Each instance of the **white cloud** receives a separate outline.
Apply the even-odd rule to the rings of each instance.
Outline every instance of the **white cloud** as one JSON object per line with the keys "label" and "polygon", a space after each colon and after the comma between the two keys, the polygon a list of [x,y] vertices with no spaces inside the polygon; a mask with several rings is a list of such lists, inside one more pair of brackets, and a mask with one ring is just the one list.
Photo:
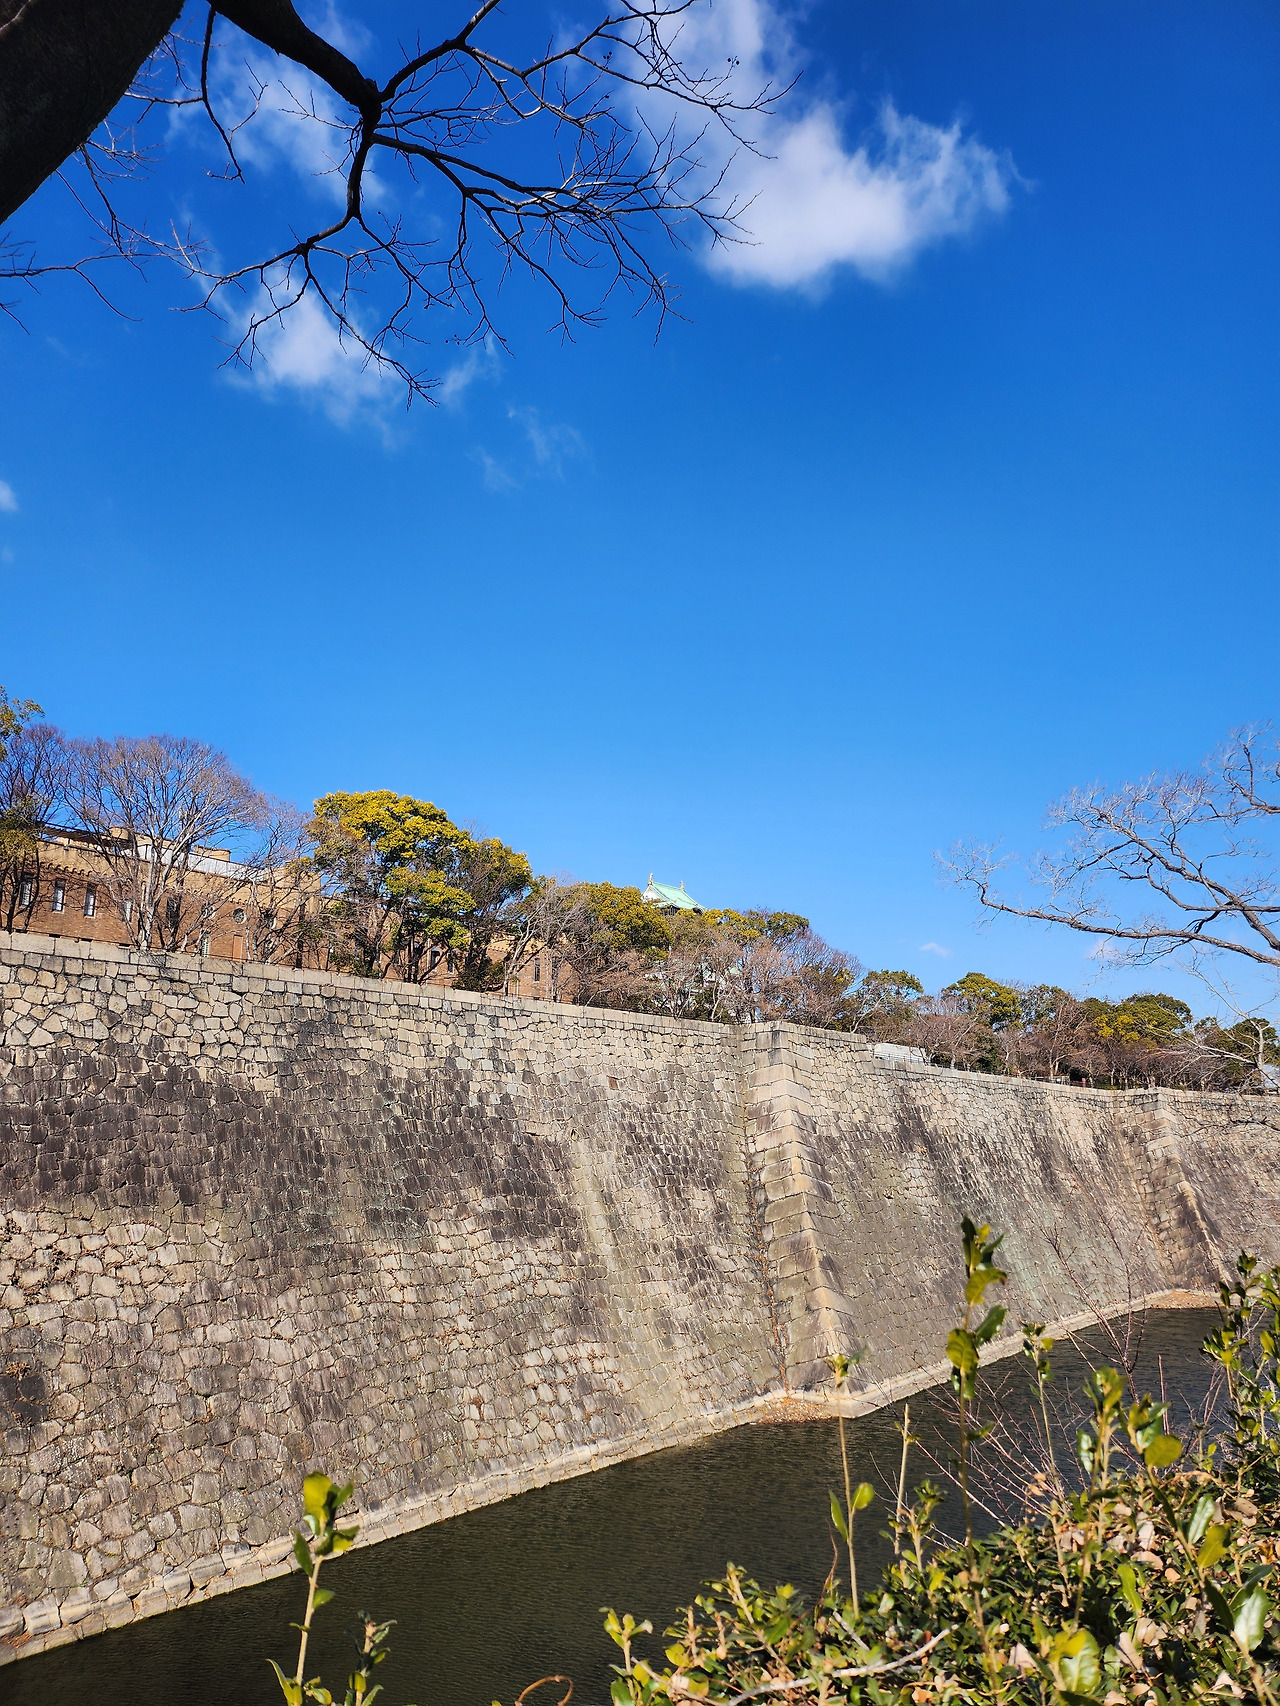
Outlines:
{"label": "white cloud", "polygon": [[[712,172],[725,171],[723,191],[740,209],[741,240],[708,247],[704,257],[710,270],[733,283],[784,288],[819,288],[842,267],[885,282],[928,246],[972,230],[984,219],[1005,213],[1017,175],[1010,158],[967,134],[959,121],[939,125],[899,111],[890,99],[851,136],[851,94],[830,89],[806,58],[795,27],[800,10],[789,0],[698,0],[679,17],[673,49],[689,69],[728,67],[729,86],[746,103],[763,88],[796,86],[769,115],[744,115],[740,121],[750,146],[739,148],[712,123],[694,149]],[[328,86],[233,32],[228,48],[215,58],[218,104],[228,115],[257,110],[235,137],[238,152],[258,167],[286,166],[327,196],[343,196],[349,112]],[[372,38],[329,0],[321,26],[325,35],[359,59]],[[441,400],[455,400],[495,357],[466,357],[445,376]],[[641,101],[646,122],[689,124],[691,113],[660,96]],[[365,171],[365,203],[389,210],[389,187]]]}
{"label": "white cloud", "polygon": [[0,479],[0,512],[16,513],[19,508],[17,497],[11,485],[6,481]]}
{"label": "white cloud", "polygon": [[935,942],[931,941],[920,946],[918,951],[931,953],[943,958],[951,957],[952,950]]}
{"label": "white cloud", "polygon": [[802,73],[796,90],[783,98],[773,114],[752,121],[749,139],[759,152],[743,148],[727,163],[724,187],[740,204],[741,242],[722,243],[706,251],[708,268],[734,283],[787,288],[818,288],[843,266],[883,282],[928,246],[973,229],[982,219],[1004,213],[1017,175],[1010,160],[965,133],[959,121],[940,126],[900,112],[890,100],[883,103],[873,125],[855,143],[848,140],[847,102],[806,86],[809,81],[789,10],[778,0],[716,0],[689,19],[679,45],[687,63],[731,64],[733,89],[746,100],[769,82],[778,89]]}
{"label": "white cloud", "polygon": [[565,462],[586,456],[586,449],[580,434],[570,426],[545,421],[535,406],[512,406],[507,409],[508,418],[520,427],[532,457],[516,457],[514,464],[501,462],[482,446],[472,451],[472,459],[480,464],[486,487],[494,491],[511,491],[519,489],[531,478],[563,478]]}
{"label": "white cloud", "polygon": [[867,277],[882,281],[907,264],[926,246],[969,230],[985,215],[1003,212],[1009,203],[1009,169],[990,149],[962,135],[959,123],[943,128],[900,115],[890,102],[880,112],[875,138],[851,151],[845,144],[837,111],[822,103],[769,138],[775,156],[769,160],[749,155],[733,163],[734,186],[750,203],[741,219],[750,239],[716,246],[708,256],[711,269],[739,283],[761,283],[781,288],[823,283],[834,269],[846,264]]}
{"label": "white cloud", "polygon": [[459,403],[469,387],[478,380],[496,380],[500,370],[500,359],[496,341],[490,336],[485,339],[483,344],[469,349],[462,359],[444,372],[434,396],[447,407]]}
{"label": "white cloud", "polygon": [[[309,294],[259,333],[255,361],[245,380],[267,395],[289,392],[310,394],[337,425],[348,425],[358,416],[376,415],[384,421],[390,405],[403,401],[403,387],[393,377],[379,370],[359,347],[341,339],[338,330],[317,299]],[[255,302],[256,312],[268,311],[270,304],[264,291]]]}
{"label": "white cloud", "polygon": [[481,465],[485,486],[492,491],[510,491],[518,488],[520,481],[514,476],[486,450],[479,446],[473,453],[473,458]]}
{"label": "white cloud", "polygon": [[543,422],[539,410],[532,406],[522,407],[511,406],[507,415],[522,426],[539,471],[555,477],[562,477],[565,462],[585,455],[585,447],[579,433],[572,427]]}

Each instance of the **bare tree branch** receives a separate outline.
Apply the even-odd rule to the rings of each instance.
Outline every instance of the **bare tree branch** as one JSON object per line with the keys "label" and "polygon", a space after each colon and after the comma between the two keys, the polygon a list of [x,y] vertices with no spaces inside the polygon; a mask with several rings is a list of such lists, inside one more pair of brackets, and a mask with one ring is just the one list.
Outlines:
{"label": "bare tree branch", "polygon": [[[433,45],[421,41],[377,76],[301,19],[290,0],[213,0],[197,43],[174,34],[172,11],[133,0],[119,7],[132,29],[111,65],[130,55],[140,123],[154,106],[200,106],[226,154],[225,180],[246,181],[235,135],[259,111],[267,89],[258,81],[245,114],[232,119],[214,89],[236,49],[214,29],[219,17],[315,81],[292,99],[296,121],[333,131],[332,169],[341,185],[341,212],[255,258],[223,267],[189,236],[156,238],[117,212],[106,182],[143,173],[150,160],[128,135],[88,139],[126,92],[125,84],[69,146],[34,137],[45,150],[63,149],[0,213],[5,215],[77,150],[104,210],[94,215],[106,253],[135,262],[163,255],[181,265],[200,286],[198,306],[218,312],[231,326],[231,361],[251,366],[264,352],[263,340],[309,297],[324,312],[344,349],[403,384],[409,397],[429,397],[435,381],[416,358],[421,315],[448,306],[464,320],[454,341],[467,343],[496,335],[488,297],[515,271],[548,287],[560,331],[596,324],[620,287],[663,316],[671,307],[670,286],[648,247],[658,234],[673,244],[734,239],[737,210],[723,191],[723,160],[744,137],[739,121],[776,99],[768,88],[742,94],[730,66],[716,71],[681,57],[681,30],[693,0],[616,0],[567,41],[559,38],[531,57],[519,52],[495,0],[485,0]],[[402,167],[406,187],[427,193],[429,210],[407,223],[394,181],[373,177],[374,160]],[[75,9],[70,0],[48,0],[55,26],[42,51],[49,75]],[[52,269],[83,273],[91,259],[40,267],[25,252],[0,273],[28,284]],[[0,178],[10,151],[34,148],[33,134],[12,135],[4,120],[7,71],[0,55]],[[0,32],[29,33],[35,26],[14,0],[0,0]],[[719,128],[726,141],[711,143],[706,126]],[[325,109],[330,94],[343,110]]]}
{"label": "bare tree branch", "polygon": [[[1034,897],[1006,897],[999,886],[999,873],[1015,862],[980,844],[960,844],[942,864],[952,880],[973,890],[982,906],[992,911],[1057,924],[1119,944],[1126,963],[1148,964],[1180,951],[1234,955],[1264,966],[1280,969],[1280,884],[1275,849],[1257,836],[1280,811],[1280,750],[1270,727],[1240,729],[1199,770],[1151,777],[1110,792],[1099,786],[1074,791],[1049,812],[1049,825],[1069,832],[1064,851],[1037,854],[1028,867]],[[1127,903],[1136,893],[1138,909]]]}

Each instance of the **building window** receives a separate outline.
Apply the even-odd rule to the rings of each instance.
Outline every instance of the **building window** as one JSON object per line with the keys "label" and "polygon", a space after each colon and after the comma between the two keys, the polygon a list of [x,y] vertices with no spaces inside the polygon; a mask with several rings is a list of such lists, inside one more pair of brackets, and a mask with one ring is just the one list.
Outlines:
{"label": "building window", "polygon": [[541,981],[541,967],[540,958],[535,958],[533,965],[533,981],[536,983]]}
{"label": "building window", "polygon": [[85,892],[83,910],[84,916],[91,918],[96,915],[96,886],[87,884]]}
{"label": "building window", "polygon": [[25,875],[20,878],[18,905],[20,909],[29,909],[32,904],[34,889],[34,878],[29,875]]}
{"label": "building window", "polygon": [[207,957],[210,950],[210,937],[206,934],[201,936],[199,946],[199,952],[202,957]]}
{"label": "building window", "polygon": [[169,927],[176,930],[180,924],[182,903],[180,897],[175,896],[169,898],[166,904],[166,914]]}
{"label": "building window", "polygon": [[134,904],[132,898],[125,898],[121,904],[121,913],[123,921],[127,923],[131,921]]}
{"label": "building window", "polygon": [[53,882],[51,907],[52,911],[59,913],[65,909],[65,881],[58,879]]}
{"label": "building window", "polygon": [[243,908],[236,908],[233,913],[233,919],[235,923],[240,924],[245,923],[245,912]]}

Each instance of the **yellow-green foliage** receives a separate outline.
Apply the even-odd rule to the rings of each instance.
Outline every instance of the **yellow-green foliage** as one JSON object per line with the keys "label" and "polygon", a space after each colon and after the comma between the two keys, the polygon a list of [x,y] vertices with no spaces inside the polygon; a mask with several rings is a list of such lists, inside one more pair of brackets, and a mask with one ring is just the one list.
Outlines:
{"label": "yellow-green foliage", "polygon": [[340,923],[352,970],[375,976],[396,966],[416,978],[424,950],[432,943],[460,959],[467,975],[459,980],[479,985],[502,904],[528,887],[532,875],[527,858],[494,839],[476,841],[434,804],[388,790],[334,792],[317,800],[310,826],[313,848],[310,861],[325,883],[333,916]]}
{"label": "yellow-green foliage", "polygon": [[569,891],[572,897],[583,901],[594,916],[599,931],[611,949],[638,951],[664,950],[670,945],[671,935],[666,919],[658,909],[645,903],[638,887],[599,882],[577,884]]}

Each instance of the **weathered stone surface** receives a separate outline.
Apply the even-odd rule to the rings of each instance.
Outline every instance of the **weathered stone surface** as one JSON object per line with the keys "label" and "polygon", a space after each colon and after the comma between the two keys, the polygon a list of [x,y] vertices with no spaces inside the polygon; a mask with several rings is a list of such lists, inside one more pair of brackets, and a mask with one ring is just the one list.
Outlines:
{"label": "weathered stone surface", "polygon": [[0,1604],[24,1611],[26,1652],[285,1570],[302,1475],[319,1464],[357,1480],[365,1538],[372,1539],[755,1415],[781,1391],[813,1389],[830,1349],[861,1348],[865,1406],[931,1378],[957,1279],[956,1224],[967,1209],[1006,1231],[1012,1314],[1053,1320],[1147,1295],[1201,1293],[1242,1242],[1275,1255],[1280,1153],[1269,1103],[1162,1093],[1103,1094],[879,1062],[858,1039],[782,1026],[718,1027],[261,968],[232,968],[0,936],[0,1431]]}

